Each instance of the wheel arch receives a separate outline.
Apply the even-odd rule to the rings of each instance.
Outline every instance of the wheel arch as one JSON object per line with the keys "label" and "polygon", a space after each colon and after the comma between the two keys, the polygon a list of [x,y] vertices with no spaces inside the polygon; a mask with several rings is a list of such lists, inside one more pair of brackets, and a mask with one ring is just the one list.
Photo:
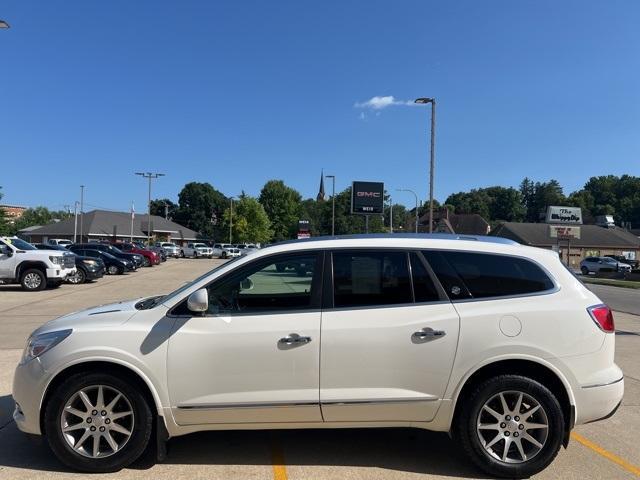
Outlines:
{"label": "wheel arch", "polygon": [[110,360],[88,360],[66,366],[58,372],[49,382],[46,388],[40,404],[40,416],[39,420],[41,432],[44,432],[44,413],[46,409],[46,405],[55,389],[61,385],[65,380],[74,375],[80,373],[91,373],[93,372],[114,374],[122,378],[127,378],[133,382],[140,390],[146,398],[156,417],[163,417],[162,410],[162,404],[156,390],[148,378],[140,371],[134,367],[118,362]]}
{"label": "wheel arch", "polygon": [[553,366],[547,363],[543,363],[537,359],[525,358],[504,358],[494,360],[479,366],[468,374],[460,383],[454,396],[453,419],[457,418],[460,409],[464,403],[464,399],[472,392],[475,386],[492,377],[503,374],[521,375],[537,381],[549,388],[559,401],[564,415],[565,425],[565,437],[563,442],[566,448],[569,440],[569,434],[574,425],[575,419],[575,398],[569,383],[562,373]]}
{"label": "wheel arch", "polygon": [[29,260],[25,260],[17,265],[16,270],[16,279],[19,280],[24,270],[32,268],[37,269],[42,271],[46,278],[46,271],[48,267],[44,262],[40,261]]}

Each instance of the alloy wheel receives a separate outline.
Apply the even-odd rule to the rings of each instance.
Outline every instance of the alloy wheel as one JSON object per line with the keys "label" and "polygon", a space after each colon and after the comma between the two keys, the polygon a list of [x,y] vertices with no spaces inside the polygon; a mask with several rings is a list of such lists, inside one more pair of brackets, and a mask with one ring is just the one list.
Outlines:
{"label": "alloy wheel", "polygon": [[24,278],[24,284],[27,288],[31,290],[36,289],[41,286],[42,282],[42,280],[41,276],[36,273],[28,273]]}
{"label": "alloy wheel", "polygon": [[60,418],[60,426],[63,437],[70,448],[75,452],[85,457],[92,458],[102,458],[111,456],[121,450],[131,438],[134,426],[134,415],[132,405],[123,393],[112,387],[105,385],[93,385],[81,389],[71,396],[64,406]]}
{"label": "alloy wheel", "polygon": [[498,460],[511,464],[523,463],[535,457],[544,447],[547,440],[549,429],[549,422],[548,417],[541,403],[529,394],[519,391],[505,391],[492,396],[483,406],[478,414],[476,431],[481,444],[487,453]]}

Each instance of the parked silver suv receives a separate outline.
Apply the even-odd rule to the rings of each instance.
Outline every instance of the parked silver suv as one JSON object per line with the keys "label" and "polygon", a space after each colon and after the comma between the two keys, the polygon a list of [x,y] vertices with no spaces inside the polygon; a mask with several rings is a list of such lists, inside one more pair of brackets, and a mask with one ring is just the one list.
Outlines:
{"label": "parked silver suv", "polygon": [[632,268],[631,265],[620,262],[615,259],[608,257],[586,257],[580,264],[580,268],[583,275],[587,275],[592,272],[597,273],[602,271],[607,272],[631,272]]}

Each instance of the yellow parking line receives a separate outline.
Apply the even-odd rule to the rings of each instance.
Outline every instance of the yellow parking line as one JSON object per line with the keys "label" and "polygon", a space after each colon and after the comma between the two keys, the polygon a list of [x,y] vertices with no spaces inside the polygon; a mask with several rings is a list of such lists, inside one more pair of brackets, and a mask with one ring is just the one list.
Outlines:
{"label": "yellow parking line", "polygon": [[272,460],[273,476],[274,480],[286,480],[288,479],[286,467],[284,459],[284,455],[281,446],[279,442],[276,438],[272,437],[271,442],[271,452]]}
{"label": "yellow parking line", "polygon": [[614,454],[606,450],[598,445],[576,433],[572,432],[570,437],[595,452],[620,466],[625,470],[635,475],[635,476],[640,477],[640,468],[628,462]]}

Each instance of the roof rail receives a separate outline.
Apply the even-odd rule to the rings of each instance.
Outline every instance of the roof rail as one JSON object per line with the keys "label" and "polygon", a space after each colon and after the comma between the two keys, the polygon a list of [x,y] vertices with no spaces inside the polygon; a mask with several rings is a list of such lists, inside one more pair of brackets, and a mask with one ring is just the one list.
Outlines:
{"label": "roof rail", "polygon": [[301,239],[287,240],[275,243],[269,246],[278,245],[283,245],[302,242],[314,242],[334,240],[359,239],[380,239],[393,238],[398,239],[402,238],[407,239],[415,239],[454,240],[475,241],[511,245],[519,245],[521,244],[513,240],[502,237],[498,237],[482,235],[471,235],[444,233],[375,233],[373,234],[355,234],[330,236],[323,236]]}

